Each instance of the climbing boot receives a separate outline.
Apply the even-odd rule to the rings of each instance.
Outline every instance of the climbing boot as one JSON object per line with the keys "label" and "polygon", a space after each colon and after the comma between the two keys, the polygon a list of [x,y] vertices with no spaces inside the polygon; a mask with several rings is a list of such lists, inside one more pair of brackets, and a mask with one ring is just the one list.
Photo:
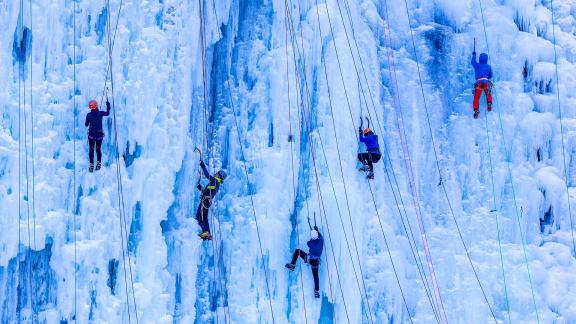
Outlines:
{"label": "climbing boot", "polygon": [[492,111],[492,104],[493,103],[489,102],[487,104],[487,111],[490,112]]}
{"label": "climbing boot", "polygon": [[92,163],[90,163],[89,167],[89,171],[91,174],[94,170],[94,164]]}
{"label": "climbing boot", "polygon": [[369,171],[369,166],[367,165],[363,165],[360,169],[359,167],[359,171]]}
{"label": "climbing boot", "polygon": [[208,240],[212,240],[212,237],[210,233],[211,232],[205,231],[203,232],[199,235],[201,239],[205,240],[204,241]]}
{"label": "climbing boot", "polygon": [[374,179],[374,173],[371,171],[369,171],[367,175],[367,179]]}
{"label": "climbing boot", "polygon": [[314,297],[316,298],[320,298],[320,294],[318,290],[315,290],[314,293]]}
{"label": "climbing boot", "polygon": [[474,112],[474,119],[478,119],[480,113],[479,110],[475,109]]}
{"label": "climbing boot", "polygon": [[285,266],[286,268],[292,271],[294,271],[295,267],[295,265],[291,263],[287,263]]}
{"label": "climbing boot", "polygon": [[96,171],[100,170],[101,168],[101,163],[99,160],[96,164]]}

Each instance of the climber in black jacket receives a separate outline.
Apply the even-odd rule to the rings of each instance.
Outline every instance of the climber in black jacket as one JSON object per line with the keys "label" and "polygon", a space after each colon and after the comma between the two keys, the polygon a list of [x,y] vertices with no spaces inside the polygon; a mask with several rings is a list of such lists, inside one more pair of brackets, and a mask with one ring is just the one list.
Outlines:
{"label": "climber in black jacket", "polygon": [[102,141],[104,137],[104,133],[102,123],[103,117],[109,116],[110,112],[110,104],[107,99],[106,104],[107,109],[105,112],[98,110],[98,103],[94,100],[89,101],[89,107],[91,111],[86,115],[85,126],[88,127],[89,156],[90,165],[89,166],[89,172],[94,172],[94,150],[96,150],[97,159],[96,170],[100,170],[101,166],[101,160],[102,156],[101,147]]}
{"label": "climber in black jacket", "polygon": [[196,218],[202,230],[200,237],[204,240],[211,240],[212,238],[209,225],[208,216],[209,210],[212,204],[212,200],[218,192],[221,185],[226,177],[226,173],[222,170],[215,173],[214,176],[210,175],[203,161],[201,159],[200,164],[204,175],[209,181],[208,185],[203,188],[200,183],[200,179],[197,185],[197,189],[201,191],[202,194],[196,215]]}

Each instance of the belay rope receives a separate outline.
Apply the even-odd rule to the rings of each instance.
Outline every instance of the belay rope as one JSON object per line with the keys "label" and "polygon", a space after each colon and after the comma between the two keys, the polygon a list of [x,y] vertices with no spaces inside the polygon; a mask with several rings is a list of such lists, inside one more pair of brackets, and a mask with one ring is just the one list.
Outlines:
{"label": "belay rope", "polygon": [[[294,139],[292,127],[292,119],[291,112],[292,108],[291,99],[290,74],[290,62],[288,52],[288,12],[285,4],[284,10],[285,48],[286,69],[287,87],[287,99],[288,109],[289,131],[289,137],[291,161],[292,181],[293,201],[296,201],[297,194],[296,187],[296,179],[294,155]],[[302,267],[299,267],[299,274],[303,307],[305,322],[308,323],[308,318],[303,275],[303,271]],[[300,247],[300,234],[298,228],[297,219],[294,228],[296,232],[297,243]],[[293,213],[298,216],[295,204]],[[330,284],[330,291],[332,296],[332,288]],[[305,204],[309,204],[307,200]],[[308,213],[308,220],[309,218],[309,211]]]}
{"label": "belay rope", "polygon": [[[272,298],[269,280],[269,270],[267,270],[264,261],[264,252],[262,244],[262,239],[259,227],[258,218],[256,212],[253,194],[249,194],[252,212],[255,223],[256,231],[259,244],[259,248],[262,259],[262,265],[265,278],[269,307],[273,324],[275,321],[274,310],[272,304]],[[235,124],[242,164],[248,187],[250,183],[249,175],[247,165],[247,161],[242,142],[240,131],[240,127],[236,115],[237,111],[234,102],[232,94],[232,87],[230,82],[230,78],[226,78],[225,84],[228,88],[228,95],[230,102],[230,106],[232,110]],[[223,36],[220,28],[216,28],[219,36],[221,39]],[[220,25],[217,14],[215,12],[215,19],[218,27]]]}
{"label": "belay rope", "polygon": [[[106,0],[105,4],[107,11],[107,42],[108,58],[107,77],[109,71],[110,75],[111,104],[113,115],[114,145],[115,147],[116,172],[117,182],[118,204],[122,253],[124,272],[124,276],[126,299],[127,305],[128,321],[132,323],[132,317],[130,307],[128,281],[130,281],[132,296],[132,300],[134,307],[134,314],[136,323],[139,323],[138,311],[137,307],[132,270],[132,265],[130,253],[127,248],[128,238],[128,233],[126,216],[120,162],[117,119],[116,112],[114,90],[113,64],[112,55],[117,30],[122,8],[123,0],[120,3],[114,33],[114,39],[111,38],[111,28],[110,1]],[[106,81],[104,87],[106,90]],[[129,280],[127,273],[129,271]]]}
{"label": "belay rope", "polygon": [[564,133],[563,118],[560,99],[560,92],[559,83],[560,83],[558,67],[558,62],[556,45],[557,41],[556,42],[555,24],[556,20],[555,17],[554,2],[555,1],[551,0],[550,5],[550,9],[552,17],[552,29],[554,42],[553,46],[554,52],[555,74],[556,78],[557,98],[559,120],[560,124],[560,128],[562,147],[564,173],[566,192],[567,202],[570,220],[570,227],[573,249],[572,253],[575,258],[576,256],[576,243],[574,233],[574,229],[571,204],[570,197],[569,187],[568,166],[566,162],[566,154]]}
{"label": "belay rope", "polygon": [[73,269],[74,273],[74,308],[73,319],[77,321],[77,243],[77,224],[76,220],[77,206],[77,189],[76,158],[76,132],[77,122],[76,99],[76,0],[73,0],[73,73],[73,87],[72,91],[73,105],[73,147],[73,185],[72,189],[73,193],[72,211],[73,225],[74,255],[74,265]]}
{"label": "belay rope", "polygon": [[[36,287],[33,283],[32,272],[33,263],[32,256],[32,249],[36,247],[35,209],[34,152],[34,133],[33,91],[32,87],[33,77],[33,66],[32,41],[30,44],[30,59],[29,63],[30,77],[30,103],[31,145],[31,161],[32,181],[30,179],[28,160],[28,120],[26,110],[26,72],[25,68],[26,58],[26,52],[22,53],[23,57],[19,58],[18,77],[18,137],[19,141],[18,148],[18,243],[18,258],[21,257],[22,240],[21,235],[20,224],[22,212],[21,204],[22,196],[22,181],[21,177],[22,169],[22,133],[21,124],[23,115],[24,133],[23,139],[24,145],[24,170],[26,186],[25,194],[27,221],[27,247],[25,256],[28,280],[27,279],[28,299],[29,299],[32,322],[37,321],[37,311],[34,302],[37,297]],[[19,38],[20,36],[19,51],[23,48],[25,39],[24,34],[24,1],[20,0],[19,7],[20,11],[19,16]],[[30,0],[29,4],[30,16],[30,34],[33,28],[32,23],[32,4]],[[21,286],[22,280],[20,267],[18,270],[18,285]],[[21,300],[22,296],[18,299],[24,309],[27,301]],[[32,182],[32,197],[30,195],[30,182]],[[32,213],[33,223],[31,227],[30,216]],[[30,200],[32,200],[32,212],[30,210]],[[19,319],[21,314],[21,309],[18,309]],[[18,267],[23,263],[18,262]]]}
{"label": "belay rope", "polygon": [[[213,279],[214,283],[219,285],[219,289],[224,289],[224,293],[217,293],[221,297],[224,320],[227,324],[231,321],[228,307],[226,307],[224,297],[228,295],[228,290],[221,270],[224,264],[223,256],[224,252],[223,245],[222,234],[220,226],[220,221],[218,204],[213,202],[209,197],[210,206],[214,205],[212,214],[206,207],[207,213],[205,217],[211,217],[212,224],[211,235],[212,235]],[[200,27],[201,52],[202,64],[203,106],[204,128],[203,137],[205,146],[212,158],[215,156],[214,149],[216,136],[215,135],[216,128],[213,121],[211,129],[211,135],[208,130],[209,120],[207,117],[207,110],[209,106],[208,89],[208,83],[206,67],[206,38],[205,13],[203,4],[203,0],[198,0]],[[215,319],[218,324],[218,312],[218,300],[216,300],[216,310]],[[201,200],[202,208],[205,208],[205,199],[201,193]],[[202,153],[197,147],[197,150],[200,154],[200,160],[203,162]]]}
{"label": "belay rope", "polygon": [[[519,211],[516,195],[512,172],[510,167],[510,163],[506,163],[507,167],[507,171],[512,190],[512,194],[513,196],[515,213],[522,245],[523,254],[528,276],[531,293],[532,301],[537,322],[540,323],[537,305],[532,281],[532,277],[528,260],[524,235],[520,219]],[[509,159],[510,153],[507,147],[500,110],[497,109],[497,98],[494,90],[494,108],[498,113],[498,117],[503,147],[506,159]],[[487,31],[484,15],[484,10],[482,0],[478,0],[480,8],[482,24],[483,25],[484,37],[489,57],[490,55],[490,49],[488,40]],[[495,91],[496,87],[493,88]]]}

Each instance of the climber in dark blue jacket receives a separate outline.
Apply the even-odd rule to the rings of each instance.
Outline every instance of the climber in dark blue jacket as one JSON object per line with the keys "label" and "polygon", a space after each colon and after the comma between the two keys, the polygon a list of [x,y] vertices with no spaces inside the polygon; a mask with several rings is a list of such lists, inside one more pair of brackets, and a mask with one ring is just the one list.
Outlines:
{"label": "climber in dark blue jacket", "polygon": [[86,115],[85,123],[85,127],[88,127],[89,156],[90,165],[89,168],[89,172],[94,172],[94,150],[96,150],[97,159],[96,170],[100,170],[101,166],[101,157],[102,159],[101,147],[102,141],[104,137],[103,125],[102,124],[103,117],[109,116],[110,112],[110,104],[108,100],[106,102],[107,111],[98,111],[98,103],[94,100],[89,101],[89,107],[91,111]]}
{"label": "climber in dark blue jacket", "polygon": [[482,92],[486,93],[487,105],[487,111],[490,112],[492,107],[492,97],[491,93],[492,89],[492,71],[491,67],[488,63],[488,55],[485,53],[480,54],[479,58],[479,62],[476,61],[476,52],[473,52],[471,60],[471,63],[475,71],[475,79],[473,107],[474,111],[474,118],[478,118],[479,114],[479,102]]}
{"label": "climber in dark blue jacket", "polygon": [[367,177],[372,180],[374,176],[373,169],[373,163],[377,163],[381,158],[381,154],[378,141],[378,136],[374,134],[370,127],[363,130],[359,127],[359,137],[361,142],[365,144],[367,148],[367,152],[358,154],[358,159],[363,165],[360,171],[368,171]]}
{"label": "climber in dark blue jacket", "polygon": [[310,264],[313,275],[314,281],[314,294],[316,298],[320,298],[319,287],[319,275],[318,275],[320,263],[320,259],[322,254],[324,242],[322,236],[319,232],[317,226],[313,226],[315,227],[311,231],[311,239],[307,243],[309,249],[309,253],[304,252],[300,249],[296,249],[293,255],[291,263],[286,264],[285,267],[293,271],[298,257],[301,257],[305,262]]}
{"label": "climber in dark blue jacket", "polygon": [[214,176],[210,175],[203,161],[201,159],[200,164],[204,175],[210,182],[203,188],[200,183],[200,179],[198,180],[197,187],[202,193],[199,206],[196,214],[196,218],[202,230],[200,237],[204,240],[211,240],[210,227],[209,228],[208,214],[214,197],[218,192],[221,185],[226,177],[226,173],[222,170],[218,171]]}

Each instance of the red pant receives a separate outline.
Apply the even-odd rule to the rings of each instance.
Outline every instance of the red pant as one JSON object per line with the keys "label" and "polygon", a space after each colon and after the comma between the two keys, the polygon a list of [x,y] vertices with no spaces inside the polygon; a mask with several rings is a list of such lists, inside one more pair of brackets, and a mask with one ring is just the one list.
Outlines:
{"label": "red pant", "polygon": [[473,106],[474,110],[478,110],[479,108],[479,101],[483,90],[485,92],[487,101],[488,109],[491,109],[492,101],[492,96],[491,92],[492,88],[492,84],[490,82],[484,81],[479,81],[475,83],[474,92],[474,97]]}

